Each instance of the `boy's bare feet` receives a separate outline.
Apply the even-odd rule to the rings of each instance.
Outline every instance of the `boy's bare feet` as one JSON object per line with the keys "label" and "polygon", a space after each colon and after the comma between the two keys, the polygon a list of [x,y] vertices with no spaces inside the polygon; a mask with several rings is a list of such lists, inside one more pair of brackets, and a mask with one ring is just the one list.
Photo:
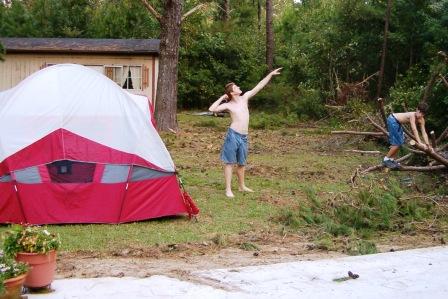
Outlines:
{"label": "boy's bare feet", "polygon": [[242,192],[254,192],[253,190],[245,186],[241,187],[239,187],[239,191]]}
{"label": "boy's bare feet", "polygon": [[232,191],[230,190],[228,191],[226,191],[226,196],[229,198],[234,198],[234,195]]}

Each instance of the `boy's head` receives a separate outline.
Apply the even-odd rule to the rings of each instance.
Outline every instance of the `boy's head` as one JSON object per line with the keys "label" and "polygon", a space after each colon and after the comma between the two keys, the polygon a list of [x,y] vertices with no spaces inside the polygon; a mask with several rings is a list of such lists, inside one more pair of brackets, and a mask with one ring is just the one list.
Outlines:
{"label": "boy's head", "polygon": [[234,94],[239,95],[242,93],[240,89],[235,83],[231,82],[225,85],[225,94],[230,98],[228,99],[232,99]]}
{"label": "boy's head", "polygon": [[416,112],[420,114],[422,115],[420,116],[425,116],[427,113],[428,109],[428,105],[425,103],[419,103],[417,107],[417,111]]}

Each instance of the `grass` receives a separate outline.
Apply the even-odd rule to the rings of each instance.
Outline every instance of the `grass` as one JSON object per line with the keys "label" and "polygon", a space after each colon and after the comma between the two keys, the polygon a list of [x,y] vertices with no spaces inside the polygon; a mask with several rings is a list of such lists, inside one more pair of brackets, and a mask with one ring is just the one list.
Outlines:
{"label": "grass", "polygon": [[[265,232],[276,234],[289,233],[305,235],[321,249],[332,250],[342,250],[351,254],[363,254],[377,252],[376,243],[387,234],[425,234],[418,227],[431,224],[448,240],[446,229],[447,218],[437,207],[421,198],[422,194],[409,187],[399,185],[402,181],[408,184],[410,175],[412,182],[419,184],[426,194],[447,194],[447,188],[440,186],[440,178],[434,175],[394,173],[374,173],[361,180],[359,189],[352,189],[348,181],[358,165],[375,165],[379,158],[343,153],[343,149],[354,146],[352,141],[328,135],[331,124],[310,128],[305,124],[264,114],[254,116],[254,123],[251,129],[249,163],[247,169],[247,185],[254,189],[256,193],[239,193],[234,182],[235,199],[227,199],[224,194],[222,167],[218,156],[226,129],[230,121],[228,117],[214,118],[183,113],[178,116],[181,131],[176,135],[167,132],[162,135],[187,189],[201,210],[198,222],[190,221],[185,217],[170,217],[134,223],[115,225],[97,224],[75,225],[53,225],[49,228],[61,235],[63,251],[71,252],[94,251],[106,253],[127,248],[145,248],[170,244],[210,242],[220,247],[236,246],[244,250],[258,250],[257,244],[249,240],[241,240],[232,244],[232,238],[237,238],[249,231],[254,234]],[[9,227],[1,226],[0,233]],[[368,149],[375,147],[369,142]]]}

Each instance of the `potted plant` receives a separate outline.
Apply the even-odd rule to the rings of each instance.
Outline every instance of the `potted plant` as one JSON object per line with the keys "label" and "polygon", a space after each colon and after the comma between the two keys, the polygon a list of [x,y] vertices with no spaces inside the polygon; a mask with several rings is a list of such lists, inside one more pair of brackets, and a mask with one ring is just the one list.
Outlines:
{"label": "potted plant", "polygon": [[7,231],[3,243],[5,256],[14,257],[18,261],[26,263],[31,267],[23,285],[30,288],[40,288],[49,286],[53,280],[56,267],[56,252],[59,248],[61,244],[59,236],[51,233],[45,227],[37,226],[26,226],[14,225],[10,231]]}
{"label": "potted plant", "polygon": [[15,261],[15,260],[4,255],[2,251],[0,251],[0,299],[14,299],[21,298],[22,288],[24,282],[28,271],[28,267],[27,264]]}

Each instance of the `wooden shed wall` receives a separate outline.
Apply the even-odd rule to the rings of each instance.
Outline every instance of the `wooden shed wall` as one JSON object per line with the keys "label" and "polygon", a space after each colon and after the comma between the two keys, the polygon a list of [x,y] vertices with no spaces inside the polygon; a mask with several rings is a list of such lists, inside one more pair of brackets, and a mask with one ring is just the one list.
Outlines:
{"label": "wooden shed wall", "polygon": [[33,73],[39,70],[44,66],[48,64],[73,63],[89,66],[119,66],[123,65],[146,66],[148,74],[148,86],[141,91],[133,90],[128,91],[146,95],[152,101],[155,99],[157,87],[158,65],[158,56],[127,56],[121,55],[117,56],[107,55],[94,55],[90,54],[86,55],[42,54],[11,54],[4,55],[5,61],[0,62],[0,92],[13,87],[21,81]]}

